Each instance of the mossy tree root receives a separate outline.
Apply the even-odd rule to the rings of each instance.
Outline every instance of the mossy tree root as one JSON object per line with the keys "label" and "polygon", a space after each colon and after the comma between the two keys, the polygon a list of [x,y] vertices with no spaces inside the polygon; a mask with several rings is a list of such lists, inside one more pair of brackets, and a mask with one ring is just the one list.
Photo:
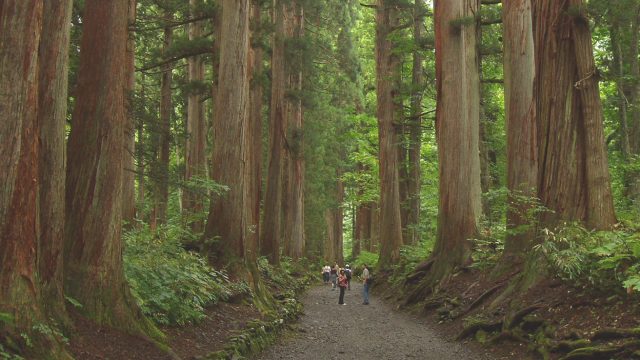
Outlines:
{"label": "mossy tree root", "polygon": [[501,330],[503,325],[503,320],[497,321],[481,321],[475,322],[467,326],[456,336],[456,340],[462,340],[468,337],[473,335],[477,332],[482,330],[483,331],[491,333],[496,332]]}
{"label": "mossy tree root", "polygon": [[578,348],[572,351],[560,360],[590,360],[607,359],[616,356],[619,358],[627,358],[626,356],[631,354],[639,349],[640,349],[640,340],[632,340],[616,345],[610,345],[594,346]]}

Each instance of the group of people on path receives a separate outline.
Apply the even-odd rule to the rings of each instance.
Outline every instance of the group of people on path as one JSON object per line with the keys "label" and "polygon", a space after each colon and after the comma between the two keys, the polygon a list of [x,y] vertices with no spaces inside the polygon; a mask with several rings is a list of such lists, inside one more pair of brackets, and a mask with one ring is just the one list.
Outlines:
{"label": "group of people on path", "polygon": [[[345,305],[344,300],[345,290],[351,290],[351,280],[353,275],[353,271],[347,263],[343,269],[337,263],[332,267],[326,264],[322,269],[323,280],[325,285],[332,284],[332,292],[337,288],[340,290],[338,304]],[[364,263],[361,278],[363,282],[363,305],[369,305],[369,288],[371,284],[371,278],[368,266]]]}

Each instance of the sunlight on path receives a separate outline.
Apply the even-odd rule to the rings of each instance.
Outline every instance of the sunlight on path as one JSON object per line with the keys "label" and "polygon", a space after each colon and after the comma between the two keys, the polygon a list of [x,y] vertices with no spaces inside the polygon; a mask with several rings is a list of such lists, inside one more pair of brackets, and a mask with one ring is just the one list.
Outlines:
{"label": "sunlight on path", "polygon": [[300,319],[297,325],[298,333],[269,349],[255,358],[261,360],[290,359],[302,360],[335,359],[388,359],[483,360],[489,358],[481,354],[473,353],[461,344],[445,340],[437,334],[421,320],[402,313],[395,312],[375,296],[371,296],[371,305],[362,305],[362,284],[353,283],[351,291],[346,291],[345,306],[338,305],[338,290],[332,291],[328,285],[311,288],[302,300],[305,307],[305,313]]}

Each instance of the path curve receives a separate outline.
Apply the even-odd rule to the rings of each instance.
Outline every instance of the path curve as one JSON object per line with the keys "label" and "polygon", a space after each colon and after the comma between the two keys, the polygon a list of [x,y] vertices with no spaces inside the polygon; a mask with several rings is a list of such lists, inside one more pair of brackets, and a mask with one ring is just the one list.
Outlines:
{"label": "path curve", "polygon": [[330,286],[319,286],[311,288],[301,299],[304,305],[304,314],[297,323],[297,335],[286,338],[254,358],[258,360],[293,359],[297,360],[342,359],[383,359],[488,360],[488,356],[466,348],[460,343],[446,340],[442,337],[422,319],[406,314],[394,311],[375,296],[370,296],[371,305],[362,305],[362,284],[354,283],[351,291],[346,292],[345,300],[346,306],[338,305],[338,290],[332,291]]}

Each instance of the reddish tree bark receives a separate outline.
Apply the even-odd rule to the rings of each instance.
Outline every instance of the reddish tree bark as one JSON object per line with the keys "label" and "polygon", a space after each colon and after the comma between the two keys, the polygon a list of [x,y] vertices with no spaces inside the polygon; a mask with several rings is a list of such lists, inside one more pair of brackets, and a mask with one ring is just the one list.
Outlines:
{"label": "reddish tree bark", "polygon": [[547,0],[535,0],[534,5],[534,35],[536,58],[536,89],[538,125],[539,162],[538,193],[543,204],[555,212],[546,214],[543,218],[544,225],[553,225],[560,220],[582,221],[591,229],[608,229],[616,222],[611,192],[603,130],[603,117],[598,88],[598,75],[595,69],[590,32],[582,1],[574,0],[560,2]]}
{"label": "reddish tree bark", "polygon": [[122,255],[123,245],[121,236],[122,220],[122,187],[124,152],[124,135],[126,119],[124,92],[126,81],[127,0],[120,0],[107,2],[100,0],[87,0],[85,4],[76,107],[73,114],[71,131],[68,143],[68,162],[66,183],[65,268],[65,292],[83,304],[81,311],[100,324],[112,326],[133,333],[160,336],[154,326],[143,317],[129,292],[124,275]]}
{"label": "reddish tree bark", "polygon": [[284,132],[286,128],[285,97],[286,78],[285,73],[285,6],[281,0],[274,0],[274,7],[273,12],[275,31],[273,37],[271,68],[271,107],[269,131],[270,144],[269,159],[268,164],[264,208],[264,217],[261,241],[261,253],[267,256],[271,264],[278,264],[280,256],[281,217],[283,174],[283,160]]}
{"label": "reddish tree bark", "polygon": [[66,323],[65,301],[63,294],[63,272],[65,185],[65,127],[67,112],[68,70],[68,56],[72,0],[54,1],[44,2],[44,16],[39,51],[39,86],[38,101],[39,165],[38,175],[39,187],[38,199],[39,213],[40,244],[38,252],[40,281],[42,286],[42,297],[48,316]]}
{"label": "reddish tree bark", "polygon": [[[536,198],[537,174],[538,168],[535,100],[534,93],[535,67],[531,0],[515,0],[503,3],[504,52],[505,56],[504,63],[506,118],[507,130],[507,183],[510,193],[507,215],[507,226],[508,232],[505,243],[505,256],[523,256],[530,247],[534,239],[533,216],[530,211],[534,204],[531,198]],[[529,229],[522,229],[524,225]],[[526,201],[523,197],[530,198]]]}
{"label": "reddish tree bark", "polygon": [[436,119],[439,161],[439,190],[440,194],[437,237],[432,257],[435,261],[430,276],[430,281],[438,282],[448,277],[455,268],[466,264],[470,261],[471,247],[470,239],[477,233],[478,222],[481,215],[480,185],[479,133],[479,82],[476,47],[476,28],[463,22],[465,18],[472,17],[478,12],[479,0],[456,0],[444,1],[440,0],[435,3],[437,102]]}
{"label": "reddish tree bark", "polygon": [[402,244],[402,228],[400,206],[398,143],[398,137],[395,128],[399,122],[396,103],[398,92],[396,79],[400,75],[397,71],[399,62],[398,56],[393,50],[394,46],[389,36],[399,21],[397,8],[388,0],[378,0],[376,11],[376,67],[377,89],[377,113],[379,132],[380,191],[380,256],[379,265],[384,268],[398,261],[400,255],[399,251]]}
{"label": "reddish tree bark", "polygon": [[[189,93],[187,101],[187,137],[185,149],[185,182],[195,177],[205,178],[207,176],[205,151],[206,147],[206,138],[207,134],[204,109],[203,96],[195,90]],[[202,212],[204,208],[204,197],[202,193],[191,191],[187,188],[183,193],[183,209],[186,215],[188,216]],[[204,81],[205,69],[202,56],[198,55],[188,58],[188,77],[190,82],[200,82]],[[203,24],[197,21],[189,24],[189,40],[199,39],[202,35],[202,30]],[[193,231],[200,232],[204,229],[202,221],[190,221],[190,225]],[[197,5],[197,0],[190,0],[191,16],[196,17],[199,15],[195,9]]]}
{"label": "reddish tree bark", "polygon": [[250,259],[255,259],[258,255],[248,250],[256,247],[246,241],[252,238],[247,233],[255,226],[252,221],[253,204],[249,176],[252,170],[249,164],[251,144],[249,120],[249,68],[248,64],[249,42],[249,0],[224,0],[221,19],[220,64],[214,123],[213,171],[212,176],[217,183],[229,186],[229,190],[221,197],[212,199],[205,229],[205,239],[219,238],[217,245],[208,245],[206,251],[218,261],[223,261],[238,265],[244,258],[245,264],[251,264]]}

